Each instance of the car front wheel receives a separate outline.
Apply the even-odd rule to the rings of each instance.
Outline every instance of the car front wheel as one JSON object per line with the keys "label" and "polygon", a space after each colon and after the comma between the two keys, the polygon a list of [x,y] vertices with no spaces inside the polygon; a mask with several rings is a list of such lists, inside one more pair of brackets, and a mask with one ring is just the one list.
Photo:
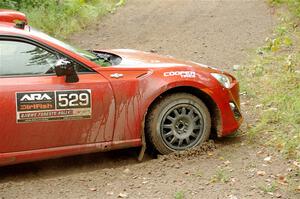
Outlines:
{"label": "car front wheel", "polygon": [[204,142],[209,137],[211,126],[211,120],[209,112],[206,106],[200,99],[193,95],[186,93],[178,93],[174,94],[168,95],[159,100],[152,108],[147,116],[146,125],[146,135],[153,146],[160,154],[168,154],[175,151],[184,150],[194,147]]}

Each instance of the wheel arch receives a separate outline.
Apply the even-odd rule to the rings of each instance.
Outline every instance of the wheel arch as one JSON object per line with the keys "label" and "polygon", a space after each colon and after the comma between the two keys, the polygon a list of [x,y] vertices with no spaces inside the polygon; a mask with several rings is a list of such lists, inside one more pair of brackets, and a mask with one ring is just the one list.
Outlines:
{"label": "wheel arch", "polygon": [[217,105],[212,98],[212,97],[202,90],[198,88],[196,88],[192,86],[177,86],[164,91],[153,100],[150,104],[147,109],[147,113],[145,114],[145,118],[147,118],[147,116],[150,111],[156,103],[165,96],[168,95],[178,93],[188,93],[193,95],[199,98],[207,107],[210,113],[211,117],[211,123],[212,121],[211,128],[211,136],[215,138],[216,137],[218,136],[220,131],[221,131],[221,122],[222,122],[221,118],[221,114],[219,109]]}

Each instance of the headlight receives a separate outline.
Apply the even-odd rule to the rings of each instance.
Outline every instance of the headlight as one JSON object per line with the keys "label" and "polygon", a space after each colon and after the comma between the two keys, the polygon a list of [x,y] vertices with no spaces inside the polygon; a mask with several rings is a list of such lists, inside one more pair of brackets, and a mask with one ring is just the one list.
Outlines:
{"label": "headlight", "polygon": [[230,88],[231,82],[231,78],[223,74],[215,73],[211,73],[212,76],[217,80],[218,80],[218,82],[226,88]]}

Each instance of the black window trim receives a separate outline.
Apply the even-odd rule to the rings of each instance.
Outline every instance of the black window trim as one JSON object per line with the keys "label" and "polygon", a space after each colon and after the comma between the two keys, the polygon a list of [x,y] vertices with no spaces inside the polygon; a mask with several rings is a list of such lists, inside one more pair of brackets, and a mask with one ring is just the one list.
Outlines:
{"label": "black window trim", "polygon": [[[43,49],[52,53],[55,53],[61,56],[63,56],[67,58],[85,68],[89,70],[91,71],[89,72],[76,72],[80,75],[87,74],[93,74],[97,73],[96,71],[91,68],[87,66],[83,63],[59,50],[48,45],[32,39],[32,38],[25,37],[17,35],[0,35],[0,40],[13,41],[22,42],[34,45],[39,47]],[[37,77],[52,76],[56,76],[55,72],[54,74],[32,74],[24,75],[26,74],[20,75],[0,75],[0,78],[12,78],[31,77]]]}

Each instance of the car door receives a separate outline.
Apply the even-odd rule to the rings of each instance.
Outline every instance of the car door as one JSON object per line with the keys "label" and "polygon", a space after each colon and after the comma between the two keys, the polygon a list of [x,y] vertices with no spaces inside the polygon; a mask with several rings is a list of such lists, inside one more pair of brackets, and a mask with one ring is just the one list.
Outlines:
{"label": "car door", "polygon": [[[65,57],[54,50],[28,40],[9,39],[0,37],[0,103],[1,107],[0,116],[0,153],[15,152],[66,146],[87,144],[92,143],[107,142],[112,141],[114,121],[114,110],[115,112],[113,93],[110,85],[106,78],[73,59]],[[73,63],[77,71],[79,78],[79,82],[73,83],[65,83],[65,77],[57,77],[54,72],[54,66],[57,60],[62,58],[67,59]]]}

